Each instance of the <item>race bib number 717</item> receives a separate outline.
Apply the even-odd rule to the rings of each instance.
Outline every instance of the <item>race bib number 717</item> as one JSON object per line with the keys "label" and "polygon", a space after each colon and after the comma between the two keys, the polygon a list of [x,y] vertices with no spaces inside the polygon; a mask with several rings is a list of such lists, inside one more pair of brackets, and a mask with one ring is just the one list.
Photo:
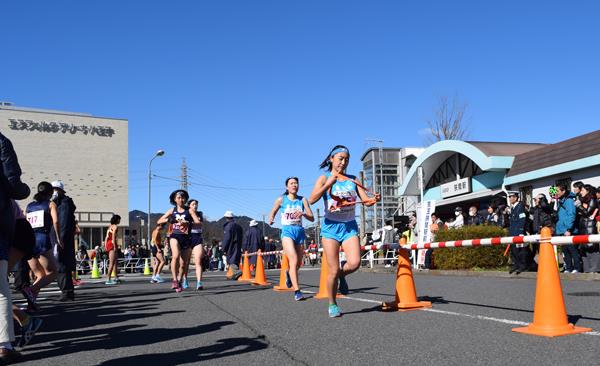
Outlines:
{"label": "race bib number 717", "polygon": [[35,211],[28,213],[27,213],[26,217],[32,228],[40,228],[44,227],[44,211],[42,210],[37,210],[39,211]]}

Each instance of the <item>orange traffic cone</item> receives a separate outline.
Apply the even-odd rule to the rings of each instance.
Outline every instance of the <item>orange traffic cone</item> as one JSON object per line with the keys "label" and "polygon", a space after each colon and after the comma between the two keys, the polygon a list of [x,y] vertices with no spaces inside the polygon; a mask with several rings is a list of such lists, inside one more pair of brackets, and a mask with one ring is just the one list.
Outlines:
{"label": "orange traffic cone", "polygon": [[252,281],[252,280],[249,263],[248,253],[247,250],[244,254],[243,262],[242,275],[238,280],[239,281]]}
{"label": "orange traffic cone", "polygon": [[273,290],[282,292],[287,291],[293,291],[293,288],[288,288],[286,285],[286,273],[289,269],[289,261],[286,255],[282,253],[282,260],[280,274],[280,278],[279,285],[272,288],[275,289]]}
{"label": "orange traffic cone", "polygon": [[589,328],[577,327],[572,324],[568,323],[567,315],[558,271],[558,267],[554,258],[554,252],[549,240],[552,234],[551,229],[546,227],[541,232],[542,241],[540,247],[538,262],[539,262],[537,278],[535,303],[534,310],[534,320],[527,327],[515,328],[512,331],[528,334],[542,336],[551,337],[588,332],[593,330]]}
{"label": "orange traffic cone", "polygon": [[[395,301],[382,304],[382,310],[395,310],[402,311],[417,310],[431,307],[431,302],[425,301],[418,301],[411,267],[411,263],[408,254],[408,250],[404,249],[400,249],[398,259],[398,267],[397,272]],[[402,237],[400,244],[406,244],[406,239]]]}
{"label": "orange traffic cone", "polygon": [[[328,299],[328,295],[327,291],[326,284],[328,273],[328,265],[325,254],[323,251],[321,258],[322,263],[321,268],[320,277],[319,292],[313,297],[316,299]],[[338,293],[336,296],[338,298],[343,298],[344,296]]]}
{"label": "orange traffic cone", "polygon": [[256,265],[255,278],[253,282],[252,283],[253,285],[257,285],[266,286],[271,284],[266,279],[263,260],[263,258],[259,249],[258,253]]}
{"label": "orange traffic cone", "polygon": [[228,279],[232,279],[233,275],[234,274],[233,269],[231,265],[229,265],[228,268],[228,270],[226,274],[226,278]]}

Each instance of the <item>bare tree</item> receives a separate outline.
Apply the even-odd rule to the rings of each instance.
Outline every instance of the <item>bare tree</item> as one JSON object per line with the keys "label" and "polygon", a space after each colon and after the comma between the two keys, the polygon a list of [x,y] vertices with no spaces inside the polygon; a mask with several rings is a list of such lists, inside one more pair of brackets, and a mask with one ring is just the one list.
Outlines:
{"label": "bare tree", "polygon": [[434,112],[434,118],[427,120],[429,136],[429,143],[434,143],[443,140],[461,140],[467,137],[467,127],[465,117],[468,104],[459,100],[455,95],[450,102],[448,96],[441,96],[438,100],[438,104]]}

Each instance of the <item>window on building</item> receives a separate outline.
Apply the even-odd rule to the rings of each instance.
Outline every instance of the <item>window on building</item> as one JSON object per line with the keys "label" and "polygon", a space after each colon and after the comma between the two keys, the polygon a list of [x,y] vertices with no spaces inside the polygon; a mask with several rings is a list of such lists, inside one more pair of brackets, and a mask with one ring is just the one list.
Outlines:
{"label": "window on building", "polygon": [[461,154],[453,154],[442,163],[434,173],[426,185],[426,189],[439,186],[442,184],[454,181],[457,179],[457,175],[461,178],[476,176],[484,172],[469,158]]}

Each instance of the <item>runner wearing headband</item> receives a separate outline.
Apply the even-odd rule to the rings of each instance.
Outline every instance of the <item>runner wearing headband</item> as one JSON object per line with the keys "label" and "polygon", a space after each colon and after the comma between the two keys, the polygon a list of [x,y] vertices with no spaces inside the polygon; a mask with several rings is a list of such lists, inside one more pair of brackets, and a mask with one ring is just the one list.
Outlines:
{"label": "runner wearing headband", "polygon": [[[329,301],[329,307],[328,312],[330,317],[341,317],[341,309],[337,306],[336,297],[338,286],[342,294],[348,294],[348,287],[345,276],[357,270],[360,264],[360,248],[358,236],[358,227],[355,217],[355,204],[362,203],[369,207],[381,199],[377,193],[373,199],[369,197],[364,187],[357,185],[354,176],[345,176],[350,157],[349,151],[345,146],[337,145],[331,151],[319,167],[327,172],[318,178],[310,197],[309,203],[313,204],[323,197],[325,208],[325,216],[321,233],[323,249],[328,263],[327,289]],[[344,250],[346,261],[340,270],[339,261],[339,250],[340,244]]]}
{"label": "runner wearing headband", "polygon": [[288,258],[290,264],[290,268],[286,273],[286,284],[288,288],[293,288],[295,292],[294,297],[296,301],[304,299],[303,295],[299,287],[298,276],[298,270],[301,264],[304,252],[303,248],[303,244],[305,240],[305,232],[302,223],[302,217],[306,217],[310,222],[314,221],[314,217],[309,204],[305,198],[298,196],[299,184],[299,179],[296,177],[290,177],[285,180],[286,190],[283,195],[277,198],[270,213],[269,220],[270,225],[273,224],[275,216],[280,208],[282,209],[281,218],[282,229],[281,236],[284,253]]}
{"label": "runner wearing headband", "polygon": [[170,236],[169,243],[172,255],[171,263],[172,281],[172,289],[179,293],[183,290],[181,281],[182,282],[184,271],[184,261],[180,260],[191,249],[190,230],[191,223],[201,223],[194,209],[188,208],[185,203],[189,200],[189,194],[184,190],[177,190],[170,194],[170,203],[176,206],[169,210],[158,220],[157,224],[172,223],[172,232]]}

